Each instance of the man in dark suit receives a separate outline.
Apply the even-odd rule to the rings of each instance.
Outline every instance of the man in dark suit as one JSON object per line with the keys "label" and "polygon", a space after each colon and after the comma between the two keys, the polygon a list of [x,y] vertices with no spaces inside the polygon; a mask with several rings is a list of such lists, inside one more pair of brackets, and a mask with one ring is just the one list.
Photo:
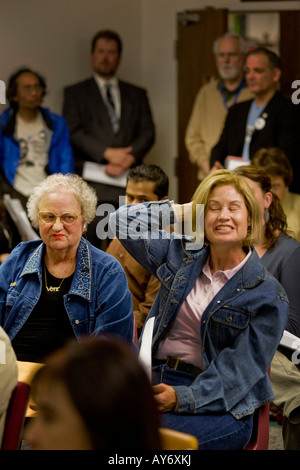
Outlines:
{"label": "man in dark suit", "polygon": [[245,64],[247,85],[249,89],[254,95],[254,99],[235,105],[229,110],[223,131],[219,141],[211,152],[210,163],[213,170],[221,168],[226,165],[225,160],[227,156],[241,157],[250,163],[253,156],[260,148],[277,147],[284,151],[290,160],[293,169],[294,177],[290,190],[294,192],[300,193],[300,155],[299,108],[293,104],[291,100],[278,91],[281,74],[281,67],[280,60],[276,54],[268,49],[260,47],[248,53]]}
{"label": "man in dark suit", "polygon": [[[146,90],[123,81],[117,79],[116,74],[121,59],[122,49],[122,43],[120,37],[114,31],[99,31],[92,40],[91,55],[91,60],[94,73],[93,77],[82,82],[66,88],[63,110],[63,114],[68,122],[74,153],[76,172],[84,176],[85,162],[93,162],[105,165],[105,174],[111,178],[110,184],[92,181],[88,181],[96,190],[98,198],[98,204],[107,203],[112,204],[116,210],[119,206],[119,196],[125,196],[125,187],[120,187],[116,182],[126,170],[141,162],[154,143],[155,135],[154,124]],[[99,246],[100,242],[96,234],[96,224],[100,221],[98,216],[91,226],[87,236],[91,242]],[[98,214],[102,216],[100,207]]]}

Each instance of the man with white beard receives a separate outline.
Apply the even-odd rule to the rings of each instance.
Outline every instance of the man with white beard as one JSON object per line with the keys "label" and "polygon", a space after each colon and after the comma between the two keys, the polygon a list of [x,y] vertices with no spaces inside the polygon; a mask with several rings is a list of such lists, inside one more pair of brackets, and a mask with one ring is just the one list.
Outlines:
{"label": "man with white beard", "polygon": [[245,83],[244,76],[244,63],[247,44],[244,39],[238,35],[233,33],[227,33],[216,40],[213,47],[213,51],[215,55],[217,68],[220,78],[217,80],[213,79],[208,83],[201,87],[196,97],[186,131],[185,142],[189,155],[190,161],[198,166],[198,178],[200,182],[209,173],[210,167],[209,158],[212,149],[218,141],[222,132],[228,109],[235,103],[248,100],[253,97]]}

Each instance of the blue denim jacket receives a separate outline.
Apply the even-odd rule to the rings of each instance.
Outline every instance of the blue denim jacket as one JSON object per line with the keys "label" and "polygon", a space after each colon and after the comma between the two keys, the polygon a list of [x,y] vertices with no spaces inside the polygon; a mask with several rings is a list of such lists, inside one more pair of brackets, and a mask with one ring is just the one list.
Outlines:
{"label": "blue denim jacket", "polygon": [[[103,332],[118,335],[131,343],[133,335],[133,317],[132,298],[128,288],[126,276],[119,262],[109,255],[91,245],[88,241],[82,238],[78,248],[76,267],[69,293],[64,296],[64,304],[76,337],[78,338],[84,335],[97,335]],[[12,340],[28,318],[39,299],[42,290],[43,262],[43,257],[45,246],[40,240],[20,243],[0,267],[0,322],[7,334]]]}
{"label": "blue denim jacket", "polygon": [[[231,412],[237,419],[250,414],[257,408],[274,398],[268,375],[268,369],[280,340],[287,320],[288,308],[288,300],[283,288],[264,268],[254,249],[248,260],[238,272],[228,281],[211,302],[203,313],[199,334],[202,339],[204,370],[195,380],[191,386],[174,386],[177,397],[177,412],[191,414],[210,412]],[[170,325],[174,320],[183,302],[193,287],[209,255],[209,246],[193,250],[188,250],[185,238],[159,230],[153,238],[153,227],[158,226],[170,210],[170,204],[166,202],[156,202],[121,207],[118,211],[111,215],[111,228],[117,231],[118,238],[131,255],[161,281],[161,287],[148,317],[155,317],[152,348],[154,356],[159,343],[164,337]],[[126,238],[128,223],[139,228],[140,236],[133,239]],[[152,227],[150,237],[150,222]]]}

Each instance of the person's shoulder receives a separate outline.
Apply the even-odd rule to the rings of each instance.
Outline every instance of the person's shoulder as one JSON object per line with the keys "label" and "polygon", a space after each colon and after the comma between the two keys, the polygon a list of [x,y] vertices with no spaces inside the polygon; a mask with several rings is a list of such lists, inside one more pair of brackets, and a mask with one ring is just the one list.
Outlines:
{"label": "person's shoulder", "polygon": [[224,107],[222,95],[219,88],[218,83],[219,85],[219,81],[215,79],[211,79],[210,81],[203,84],[199,89],[196,95],[195,101],[202,102],[204,101],[210,103],[213,101],[214,103],[218,103]]}
{"label": "person's shoulder", "polygon": [[143,94],[147,93],[146,88],[140,86],[126,81],[120,80],[118,80],[120,90],[122,91],[125,91],[129,93],[139,94]]}
{"label": "person's shoulder", "polygon": [[253,99],[249,99],[232,105],[229,109],[227,115],[227,122],[229,122],[229,124],[232,120],[234,124],[241,123],[242,125],[244,124],[244,120],[247,118]]}
{"label": "person's shoulder", "polygon": [[239,102],[235,104],[230,107],[228,113],[230,112],[233,113],[239,113],[244,112],[249,110],[251,105],[253,101],[253,98],[251,98],[244,101],[240,102]]}
{"label": "person's shoulder", "polygon": [[17,245],[14,248],[10,254],[7,259],[18,258],[24,258],[24,263],[32,254],[36,253],[35,252],[39,247],[43,243],[41,239],[38,239],[34,240],[21,242]]}
{"label": "person's shoulder", "polygon": [[11,107],[7,107],[0,115],[0,123],[1,125],[5,125],[6,124],[13,113],[13,109]]}
{"label": "person's shoulder", "polygon": [[218,88],[219,80],[212,78],[207,82],[202,85],[199,89],[198,92],[205,92],[214,91],[218,91]]}
{"label": "person's shoulder", "polygon": [[91,77],[86,79],[69,85],[64,88],[64,91],[68,93],[76,92],[80,90],[84,90],[88,88],[93,84],[95,83],[95,81],[93,77]]}
{"label": "person's shoulder", "polygon": [[12,108],[10,107],[6,108],[0,115],[0,118],[6,118],[4,117],[8,118],[12,112]]}
{"label": "person's shoulder", "polygon": [[288,104],[292,103],[291,99],[285,95],[281,92],[280,91],[276,91],[276,92],[272,98],[271,101],[277,102],[285,104],[290,103]]}
{"label": "person's shoulder", "polygon": [[19,248],[20,253],[31,253],[35,252],[36,249],[40,247],[43,243],[41,239],[35,239],[37,240],[33,240],[21,242],[16,246]]}
{"label": "person's shoulder", "polygon": [[238,103],[246,101],[252,101],[253,99],[253,95],[249,89],[249,88],[246,84],[241,90],[238,96]]}
{"label": "person's shoulder", "polygon": [[277,249],[291,254],[297,250],[300,255],[300,244],[296,239],[292,237],[287,234],[280,234],[277,240]]}
{"label": "person's shoulder", "polygon": [[108,246],[106,250],[106,253],[111,254],[114,256],[117,251],[122,247],[122,245],[118,238],[117,239],[116,237],[112,239]]}
{"label": "person's shoulder", "polygon": [[294,238],[287,234],[281,233],[278,237],[275,243],[265,254],[263,258],[264,259],[264,263],[269,270],[273,273],[271,266],[273,267],[277,266],[282,270],[284,266],[288,265],[292,266],[299,265],[300,259],[300,243]]}
{"label": "person's shoulder", "polygon": [[300,215],[300,194],[287,191],[286,193],[283,201],[282,204],[283,207],[285,212],[291,211],[292,210],[299,211],[299,217]]}
{"label": "person's shoulder", "polygon": [[46,116],[46,119],[50,119],[52,123],[58,123],[63,124],[66,122],[64,117],[52,111],[51,109],[47,108],[40,108],[42,115],[45,119]]}
{"label": "person's shoulder", "polygon": [[267,105],[266,110],[267,110],[271,111],[280,115],[285,111],[289,113],[292,111],[299,111],[298,107],[293,104],[290,98],[285,95],[279,91],[277,91],[271,99]]}
{"label": "person's shoulder", "polygon": [[100,269],[104,269],[106,271],[116,270],[119,271],[123,271],[123,269],[121,265],[117,259],[112,255],[98,248],[91,244],[92,243],[87,242],[90,248],[93,263],[99,267]]}

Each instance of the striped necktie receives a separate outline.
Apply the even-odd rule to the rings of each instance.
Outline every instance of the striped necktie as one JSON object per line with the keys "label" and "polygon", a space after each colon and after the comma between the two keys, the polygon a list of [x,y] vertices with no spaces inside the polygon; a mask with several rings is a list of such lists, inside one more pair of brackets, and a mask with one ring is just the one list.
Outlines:
{"label": "striped necktie", "polygon": [[115,106],[111,93],[111,84],[107,84],[105,85],[106,91],[106,104],[108,112],[110,118],[114,133],[117,133],[119,129],[119,121],[116,113]]}

